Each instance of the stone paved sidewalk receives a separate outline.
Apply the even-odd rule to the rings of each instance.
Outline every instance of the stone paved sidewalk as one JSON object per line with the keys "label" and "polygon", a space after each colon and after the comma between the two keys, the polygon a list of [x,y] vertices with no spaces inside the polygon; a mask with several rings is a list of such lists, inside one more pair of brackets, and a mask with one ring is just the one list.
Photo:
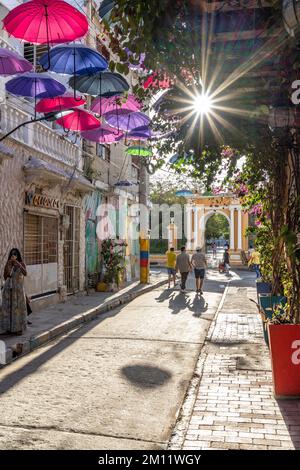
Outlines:
{"label": "stone paved sidewalk", "polygon": [[34,312],[29,318],[32,324],[28,326],[24,334],[20,336],[12,335],[0,335],[0,341],[5,342],[6,354],[6,364],[9,364],[13,359],[26,354],[52,339],[73,329],[85,322],[93,320],[99,315],[128,302],[141,295],[167,282],[167,277],[166,273],[161,271],[151,273],[149,284],[144,285],[137,281],[130,282],[119,291],[114,293],[98,293],[90,291],[89,295],[82,294],[70,296],[65,303],[60,303],[43,308],[37,312]]}
{"label": "stone paved sidewalk", "polygon": [[194,386],[195,393],[188,396],[174,435],[170,443],[170,449],[221,449],[268,450],[300,449],[300,400],[275,400],[273,396],[271,367],[268,350],[264,342],[261,321],[254,305],[248,298],[256,299],[256,291],[252,288],[229,286],[224,302],[210,330],[196,370],[197,386]]}

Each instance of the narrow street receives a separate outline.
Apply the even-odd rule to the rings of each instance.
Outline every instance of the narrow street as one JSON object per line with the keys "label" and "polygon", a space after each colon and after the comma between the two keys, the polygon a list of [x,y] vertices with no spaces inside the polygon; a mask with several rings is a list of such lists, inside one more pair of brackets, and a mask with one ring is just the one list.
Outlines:
{"label": "narrow street", "polygon": [[[228,279],[223,275],[211,270],[206,281],[204,298],[194,294],[194,278],[190,279],[188,286],[190,290],[185,296],[177,290],[160,287],[138,298],[125,306],[102,315],[96,320],[40,348],[0,371],[1,408],[0,429],[0,449],[159,449],[166,448],[207,333],[219,304]],[[233,277],[240,278],[235,272]]]}

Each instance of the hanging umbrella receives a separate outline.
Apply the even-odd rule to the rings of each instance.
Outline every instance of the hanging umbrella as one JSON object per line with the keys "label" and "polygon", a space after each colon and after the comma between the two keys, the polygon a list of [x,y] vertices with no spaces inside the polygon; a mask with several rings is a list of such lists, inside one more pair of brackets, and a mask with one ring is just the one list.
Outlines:
{"label": "hanging umbrella", "polygon": [[126,153],[129,155],[136,156],[148,157],[153,155],[152,152],[153,151],[149,148],[136,146],[133,146],[126,149]]}
{"label": "hanging umbrella", "polygon": [[147,140],[151,138],[152,137],[152,133],[148,126],[144,126],[143,127],[139,127],[132,130],[127,134],[127,140]]}
{"label": "hanging umbrella", "polygon": [[147,126],[150,122],[150,118],[146,114],[139,112],[131,112],[127,110],[120,109],[118,113],[114,112],[109,112],[104,115],[106,122],[113,127],[123,130],[127,132],[132,130],[138,127]]}
{"label": "hanging umbrella", "polygon": [[121,181],[116,182],[114,186],[119,187],[127,187],[134,186],[136,183],[131,182],[127,180],[121,180]]}
{"label": "hanging umbrella", "polygon": [[0,75],[11,75],[28,72],[32,70],[33,68],[32,64],[21,56],[20,55],[5,48],[0,48]]}
{"label": "hanging umbrella", "polygon": [[125,79],[119,74],[110,72],[101,72],[96,74],[90,75],[82,75],[75,79],[73,76],[69,81],[69,85],[73,88],[81,92],[81,93],[93,96],[102,96],[105,94],[107,97],[109,94],[116,95],[121,94],[129,90],[129,85]]}
{"label": "hanging umbrella", "polygon": [[52,98],[42,98],[36,106],[36,111],[40,113],[46,113],[60,111],[80,106],[85,104],[87,100],[83,99],[79,101],[72,96],[74,95],[68,94]]}
{"label": "hanging umbrella", "polygon": [[66,88],[62,84],[45,73],[29,73],[13,78],[6,83],[6,90],[11,93],[18,96],[37,98],[43,98],[54,97],[65,94]]}
{"label": "hanging umbrella", "polygon": [[95,142],[103,144],[107,144],[114,143],[118,141],[122,138],[124,134],[120,131],[116,136],[115,131],[116,130],[108,126],[101,125],[101,127],[98,126],[98,128],[90,130],[84,131],[81,134],[82,138]]}
{"label": "hanging umbrella", "polygon": [[95,113],[100,115],[104,114],[108,112],[113,112],[117,110],[124,109],[129,110],[135,112],[139,110],[142,106],[134,96],[129,94],[128,97],[124,96],[114,96],[109,98],[99,97],[95,98],[91,106],[91,111]]}
{"label": "hanging umbrella", "polygon": [[[100,72],[106,70],[108,66],[106,59],[98,52],[96,50],[79,43],[76,44],[56,46],[50,50],[50,60],[51,64],[49,68],[53,72],[62,74],[73,75],[91,74],[96,72]],[[48,54],[46,53],[40,58],[39,63],[43,68],[47,68],[48,64]]]}
{"label": "hanging umbrella", "polygon": [[188,197],[193,196],[193,192],[189,190],[180,190],[175,193],[175,195],[178,197]]}
{"label": "hanging umbrella", "polygon": [[112,9],[115,7],[116,2],[112,0],[103,0],[100,5],[100,7],[98,11],[101,18],[106,20],[109,21]]}
{"label": "hanging umbrella", "polygon": [[21,40],[35,44],[60,44],[70,42],[82,37],[88,32],[88,22],[86,16],[68,3],[61,0],[32,0],[17,6],[11,10],[3,20],[4,29],[11,35]]}
{"label": "hanging umbrella", "polygon": [[77,109],[72,113],[57,120],[56,122],[60,125],[66,129],[76,131],[82,131],[96,128],[100,126],[100,121],[91,114],[86,111]]}

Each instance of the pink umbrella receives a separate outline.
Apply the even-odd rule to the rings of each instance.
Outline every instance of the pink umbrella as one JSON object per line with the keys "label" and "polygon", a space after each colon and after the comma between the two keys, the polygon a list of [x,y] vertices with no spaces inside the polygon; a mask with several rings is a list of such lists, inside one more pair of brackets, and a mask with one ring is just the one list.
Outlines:
{"label": "pink umbrella", "polygon": [[102,97],[97,97],[93,102],[91,106],[91,111],[97,114],[101,115],[111,111],[117,111],[120,109],[124,109],[135,112],[140,110],[142,105],[135,97],[134,95],[128,95],[128,97],[122,96],[113,96],[108,98]]}
{"label": "pink umbrella", "polygon": [[98,129],[89,130],[81,132],[81,134],[82,138],[95,142],[103,144],[107,144],[114,143],[118,141],[122,138],[124,134],[121,132],[118,132],[117,136],[115,133],[115,129],[112,128],[108,126],[102,125],[103,126],[96,128]]}
{"label": "pink umbrella", "polygon": [[88,30],[88,22],[86,16],[69,4],[61,0],[32,0],[17,6],[11,10],[3,20],[4,29],[11,35],[21,40],[36,44],[58,44],[70,42],[85,35]]}
{"label": "pink umbrella", "polygon": [[52,98],[45,98],[40,100],[36,107],[36,111],[40,113],[44,113],[55,112],[64,110],[69,109],[83,105],[87,102],[85,99],[78,100],[73,98],[73,94],[65,94],[65,95]]}
{"label": "pink umbrella", "polygon": [[33,68],[32,64],[18,54],[9,50],[6,48],[0,48],[0,75],[11,75],[28,72],[32,70]]}
{"label": "pink umbrella", "polygon": [[93,129],[100,127],[101,124],[99,120],[95,118],[92,114],[80,109],[76,109],[71,113],[63,117],[56,120],[57,123],[66,129],[76,131],[83,131]]}

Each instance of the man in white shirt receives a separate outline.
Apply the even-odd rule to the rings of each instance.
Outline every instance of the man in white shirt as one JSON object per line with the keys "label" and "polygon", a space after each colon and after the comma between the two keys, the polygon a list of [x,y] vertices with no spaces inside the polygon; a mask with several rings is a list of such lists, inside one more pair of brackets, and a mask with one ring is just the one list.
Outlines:
{"label": "man in white shirt", "polygon": [[197,252],[192,255],[191,263],[194,268],[195,277],[196,283],[196,292],[201,294],[202,295],[203,293],[203,289],[202,291],[204,280],[205,274],[205,270],[207,266],[206,257],[205,259],[205,254],[202,252],[200,247],[199,246],[196,250],[196,251]]}

